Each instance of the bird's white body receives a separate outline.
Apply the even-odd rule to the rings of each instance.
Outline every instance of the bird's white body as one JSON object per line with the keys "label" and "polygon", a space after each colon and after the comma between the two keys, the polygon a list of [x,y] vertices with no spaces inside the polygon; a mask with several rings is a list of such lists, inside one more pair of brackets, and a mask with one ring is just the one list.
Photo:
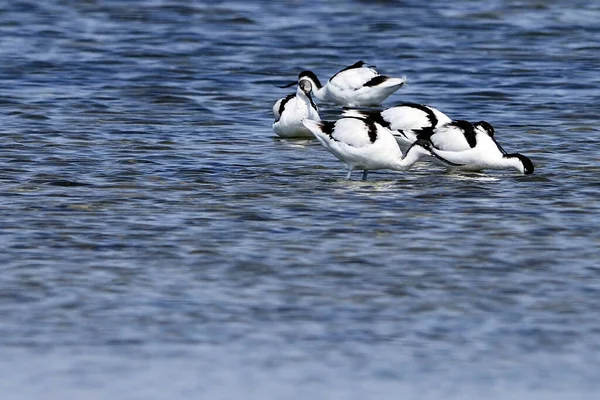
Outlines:
{"label": "bird's white body", "polygon": [[471,171],[478,171],[486,169],[515,169],[524,174],[531,174],[534,170],[534,166],[530,159],[518,153],[508,154],[496,141],[493,136],[494,132],[493,127],[486,122],[482,121],[473,125],[466,121],[459,120],[444,124],[436,128],[430,136],[432,154],[445,164],[457,169]]}
{"label": "bird's white body", "polygon": [[431,132],[438,126],[451,122],[451,118],[433,107],[414,103],[401,103],[401,104],[379,111],[344,110],[343,116],[371,117],[390,130],[402,148],[406,148],[416,141],[424,133]]}
{"label": "bird's white body", "polygon": [[340,119],[334,122],[320,122],[304,120],[304,124],[327,150],[339,159],[347,164],[348,172],[346,179],[350,178],[352,170],[356,168],[364,170],[363,179],[366,179],[368,170],[388,169],[397,170],[407,170],[424,155],[432,155],[418,143],[411,147],[404,156],[393,135],[388,130],[372,120],[349,117]]}
{"label": "bird's white body", "polygon": [[360,61],[340,71],[330,78],[326,84],[322,85],[314,73],[310,71],[304,71],[300,73],[299,79],[310,79],[313,86],[313,92],[316,98],[322,101],[334,103],[342,106],[353,107],[358,107],[378,105],[402,86],[406,81],[405,77],[399,78],[394,78],[381,75],[372,67],[365,66],[364,62]]}
{"label": "bird's white body", "polygon": [[286,138],[313,138],[313,134],[301,123],[305,119],[320,121],[317,107],[310,96],[311,84],[306,81],[299,83],[296,93],[279,100],[273,105],[273,112],[275,117],[275,121],[272,126],[275,133],[281,137]]}

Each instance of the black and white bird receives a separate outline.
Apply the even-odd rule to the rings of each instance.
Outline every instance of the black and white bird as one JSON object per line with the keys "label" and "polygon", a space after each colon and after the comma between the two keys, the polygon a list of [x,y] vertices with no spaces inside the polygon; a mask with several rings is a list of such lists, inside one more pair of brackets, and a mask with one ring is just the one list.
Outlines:
{"label": "black and white bird", "polygon": [[356,168],[363,170],[363,180],[365,180],[369,170],[388,169],[403,171],[408,169],[422,157],[431,155],[427,148],[431,144],[424,140],[418,140],[403,154],[393,135],[378,123],[368,118],[364,119],[351,117],[346,117],[333,122],[325,121],[320,122],[308,120],[303,121],[304,125],[308,128],[325,148],[336,157],[347,164],[348,171],[346,179],[350,179],[352,170]]}
{"label": "black and white bird", "polygon": [[273,112],[275,116],[275,120],[272,127],[275,133],[281,137],[288,138],[313,138],[312,133],[302,124],[302,120],[307,119],[320,121],[320,117],[318,113],[318,109],[311,96],[312,89],[312,85],[309,80],[301,79],[298,84],[297,90],[295,94],[291,94],[282,99],[280,99],[273,105]]}
{"label": "black and white bird", "polygon": [[392,107],[379,111],[370,111],[351,109],[344,110],[342,116],[354,116],[364,118],[368,117],[371,118],[390,130],[402,148],[406,148],[416,141],[420,135],[431,133],[437,127],[452,121],[450,117],[433,107],[415,103],[404,102]]}
{"label": "black and white bird", "polygon": [[[394,78],[379,74],[373,66],[366,66],[363,61],[359,61],[341,70],[331,77],[327,83],[323,86],[313,71],[302,71],[299,75],[298,80],[307,79],[311,81],[315,97],[321,101],[333,103],[343,106],[354,107],[374,106],[379,104],[405,84],[406,78]],[[294,85],[294,82],[280,87],[288,87]]]}
{"label": "black and white bird", "polygon": [[527,157],[518,153],[507,153],[497,142],[494,137],[494,128],[487,121],[480,121],[473,124],[463,120],[458,120],[436,127],[432,132],[418,135],[420,139],[429,140],[431,144],[430,152],[444,164],[460,170],[477,171],[488,169],[515,169],[523,174],[532,174],[534,170],[534,163]]}

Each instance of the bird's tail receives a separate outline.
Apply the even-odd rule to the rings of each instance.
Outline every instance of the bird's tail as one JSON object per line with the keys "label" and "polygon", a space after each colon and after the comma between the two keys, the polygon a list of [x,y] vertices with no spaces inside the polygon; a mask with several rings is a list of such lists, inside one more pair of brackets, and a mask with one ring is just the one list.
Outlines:
{"label": "bird's tail", "polygon": [[303,119],[305,120],[302,120],[303,125],[308,129],[314,134],[316,135],[316,132],[320,133],[321,132],[322,122],[320,121],[316,121],[308,119]]}
{"label": "bird's tail", "polygon": [[404,85],[407,81],[406,76],[403,76],[399,78],[390,78],[383,83],[382,86],[387,87],[398,87],[398,88]]}

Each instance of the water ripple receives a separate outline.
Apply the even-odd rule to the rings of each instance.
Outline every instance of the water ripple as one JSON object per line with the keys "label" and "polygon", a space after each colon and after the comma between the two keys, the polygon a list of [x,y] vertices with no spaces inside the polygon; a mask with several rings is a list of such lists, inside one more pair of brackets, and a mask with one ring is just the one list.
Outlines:
{"label": "water ripple", "polygon": [[[0,151],[2,274],[0,285],[0,390],[18,399],[83,397],[122,398],[217,397],[284,398],[381,398],[397,392],[407,398],[439,399],[506,398],[554,398],[587,397],[598,392],[598,331],[597,308],[600,248],[598,190],[597,65],[600,7],[592,2],[487,1],[429,2],[406,1],[278,2],[238,2],[214,3],[145,0],[133,3],[22,1],[0,4],[3,144]],[[390,75],[406,75],[409,83],[383,105],[409,101],[431,104],[455,118],[490,121],[503,148],[530,156],[537,167],[533,176],[518,176],[508,171],[457,173],[422,162],[408,172],[376,171],[365,181],[345,179],[345,167],[314,141],[278,139],[271,130],[273,102],[294,90],[273,87],[295,78],[301,69],[313,69],[322,80],[359,59]],[[337,119],[339,108],[320,103],[322,118]]]}

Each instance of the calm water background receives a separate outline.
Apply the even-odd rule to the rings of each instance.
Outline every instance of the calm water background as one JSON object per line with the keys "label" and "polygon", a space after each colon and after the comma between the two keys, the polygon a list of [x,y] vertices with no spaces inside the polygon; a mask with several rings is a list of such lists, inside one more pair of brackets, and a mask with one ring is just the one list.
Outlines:
{"label": "calm water background", "polygon": [[[3,1],[0,6],[0,94],[2,143],[0,147],[0,391],[3,399],[236,399],[381,399],[551,399],[592,398],[600,392],[600,234],[599,230],[600,3],[593,1],[496,0],[448,2],[444,0],[298,2],[78,1]],[[314,141],[279,141],[271,130],[273,102],[291,91],[272,86],[295,78],[300,69],[313,69],[323,80],[356,60],[364,60],[390,75],[406,75],[410,83],[383,105],[408,100],[432,105],[457,118],[491,121],[504,148],[530,156],[538,169],[527,178],[510,172],[453,173],[423,164],[406,173],[378,171],[366,182],[344,180],[344,166]],[[340,110],[322,104],[321,117],[333,120]]]}

